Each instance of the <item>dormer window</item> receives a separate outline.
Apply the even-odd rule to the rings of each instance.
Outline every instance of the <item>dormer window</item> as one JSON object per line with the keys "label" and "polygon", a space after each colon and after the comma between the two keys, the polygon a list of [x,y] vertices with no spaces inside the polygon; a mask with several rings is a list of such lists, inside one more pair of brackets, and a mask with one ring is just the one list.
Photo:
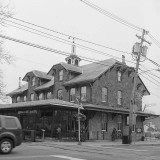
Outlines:
{"label": "dormer window", "polygon": [[119,71],[117,72],[118,82],[121,82],[122,80],[122,75],[121,71]]}
{"label": "dormer window", "polygon": [[32,86],[36,85],[35,84],[35,82],[36,78],[34,77],[33,76],[31,83]]}
{"label": "dormer window", "polygon": [[59,73],[59,80],[62,81],[63,79],[63,70],[60,70]]}

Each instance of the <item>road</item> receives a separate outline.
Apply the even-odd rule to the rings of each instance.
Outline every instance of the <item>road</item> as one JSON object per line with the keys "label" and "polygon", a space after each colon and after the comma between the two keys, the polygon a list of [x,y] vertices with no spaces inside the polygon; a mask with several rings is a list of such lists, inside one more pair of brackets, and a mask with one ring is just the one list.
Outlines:
{"label": "road", "polygon": [[14,149],[11,154],[7,155],[0,155],[0,160],[159,160],[160,158],[160,146],[136,146],[132,145],[132,146],[104,146],[106,145],[100,146],[87,146],[81,145],[83,146],[76,145],[72,146],[52,145],[53,146],[42,145],[38,143],[31,144],[29,143],[25,143],[20,146]]}

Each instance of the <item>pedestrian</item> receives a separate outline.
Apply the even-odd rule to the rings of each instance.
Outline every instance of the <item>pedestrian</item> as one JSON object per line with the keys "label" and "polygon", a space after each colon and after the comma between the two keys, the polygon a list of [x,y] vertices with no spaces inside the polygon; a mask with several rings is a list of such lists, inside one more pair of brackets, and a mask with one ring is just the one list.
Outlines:
{"label": "pedestrian", "polygon": [[62,127],[58,126],[56,131],[57,131],[58,140],[62,139],[61,138],[61,128]]}

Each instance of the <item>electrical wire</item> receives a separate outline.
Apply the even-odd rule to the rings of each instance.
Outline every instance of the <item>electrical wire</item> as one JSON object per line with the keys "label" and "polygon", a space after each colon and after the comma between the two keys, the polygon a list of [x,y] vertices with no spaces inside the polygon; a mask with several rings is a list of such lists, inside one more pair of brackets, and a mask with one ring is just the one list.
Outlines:
{"label": "electrical wire", "polygon": [[[54,49],[50,48],[40,45],[29,42],[28,42],[21,40],[17,39],[7,36],[0,34],[0,37],[6,39],[19,43],[23,44],[37,48],[51,52],[53,52],[61,55],[68,56],[71,54],[63,51],[61,51]],[[84,57],[85,56],[78,56],[85,61],[86,61],[102,65],[107,66],[111,66],[106,64],[105,64],[100,61],[97,61],[96,59]]]}
{"label": "electrical wire", "polygon": [[139,27],[121,18],[105,10],[90,2],[86,0],[79,0],[81,1],[90,7],[105,15],[110,18],[122,24],[135,30],[140,31],[142,32],[142,28]]}
{"label": "electrical wire", "polygon": [[160,43],[154,36],[149,33],[148,35],[159,48],[160,48]]}
{"label": "electrical wire", "polygon": [[[62,41],[60,40],[54,39],[50,37],[46,36],[44,36],[47,35],[55,37],[54,36],[54,35],[49,34],[35,29],[28,27],[24,25],[19,24],[8,20],[8,21],[17,25],[19,25],[23,27],[28,28],[35,31],[37,31],[35,32],[16,26],[12,24],[10,24],[4,23],[6,24],[19,29],[24,30],[28,32],[42,36],[46,38],[47,38],[63,43],[70,45],[73,45],[73,44],[72,42],[65,40],[61,38],[59,39],[62,39]],[[79,48],[90,51],[106,56],[114,58],[119,59],[121,60],[122,59],[116,56],[111,55],[105,52],[100,51],[86,46],[76,43],[74,43],[75,47],[76,46]],[[125,60],[131,63],[135,64],[136,63],[128,60]],[[41,34],[38,33],[36,33],[37,32],[43,33]],[[59,38],[59,37],[56,36],[56,38]],[[63,41],[67,41],[68,42],[63,42]],[[44,34],[46,35],[43,35],[42,34]],[[126,51],[125,53],[127,53]],[[128,54],[130,54],[129,52]]]}
{"label": "electrical wire", "polygon": [[68,34],[63,33],[58,31],[53,30],[39,25],[28,22],[14,17],[11,17],[12,19],[25,23],[39,28],[53,32],[61,35],[73,38],[77,40],[85,42],[93,45],[101,47],[112,50],[118,52],[124,53],[127,54],[131,54],[128,52],[124,51],[112,48],[113,47],[110,47],[103,45],[93,42],[86,40],[83,39],[78,37],[72,36]]}

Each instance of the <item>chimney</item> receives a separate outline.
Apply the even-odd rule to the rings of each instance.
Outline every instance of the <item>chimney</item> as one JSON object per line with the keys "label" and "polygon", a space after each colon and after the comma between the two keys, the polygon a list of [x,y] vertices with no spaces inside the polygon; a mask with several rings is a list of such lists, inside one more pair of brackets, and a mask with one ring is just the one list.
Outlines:
{"label": "chimney", "polygon": [[125,57],[126,56],[122,55],[122,64],[126,65],[124,64],[126,64],[125,61]]}
{"label": "chimney", "polygon": [[22,85],[21,84],[21,77],[19,77],[19,81],[18,86],[20,89]]}

